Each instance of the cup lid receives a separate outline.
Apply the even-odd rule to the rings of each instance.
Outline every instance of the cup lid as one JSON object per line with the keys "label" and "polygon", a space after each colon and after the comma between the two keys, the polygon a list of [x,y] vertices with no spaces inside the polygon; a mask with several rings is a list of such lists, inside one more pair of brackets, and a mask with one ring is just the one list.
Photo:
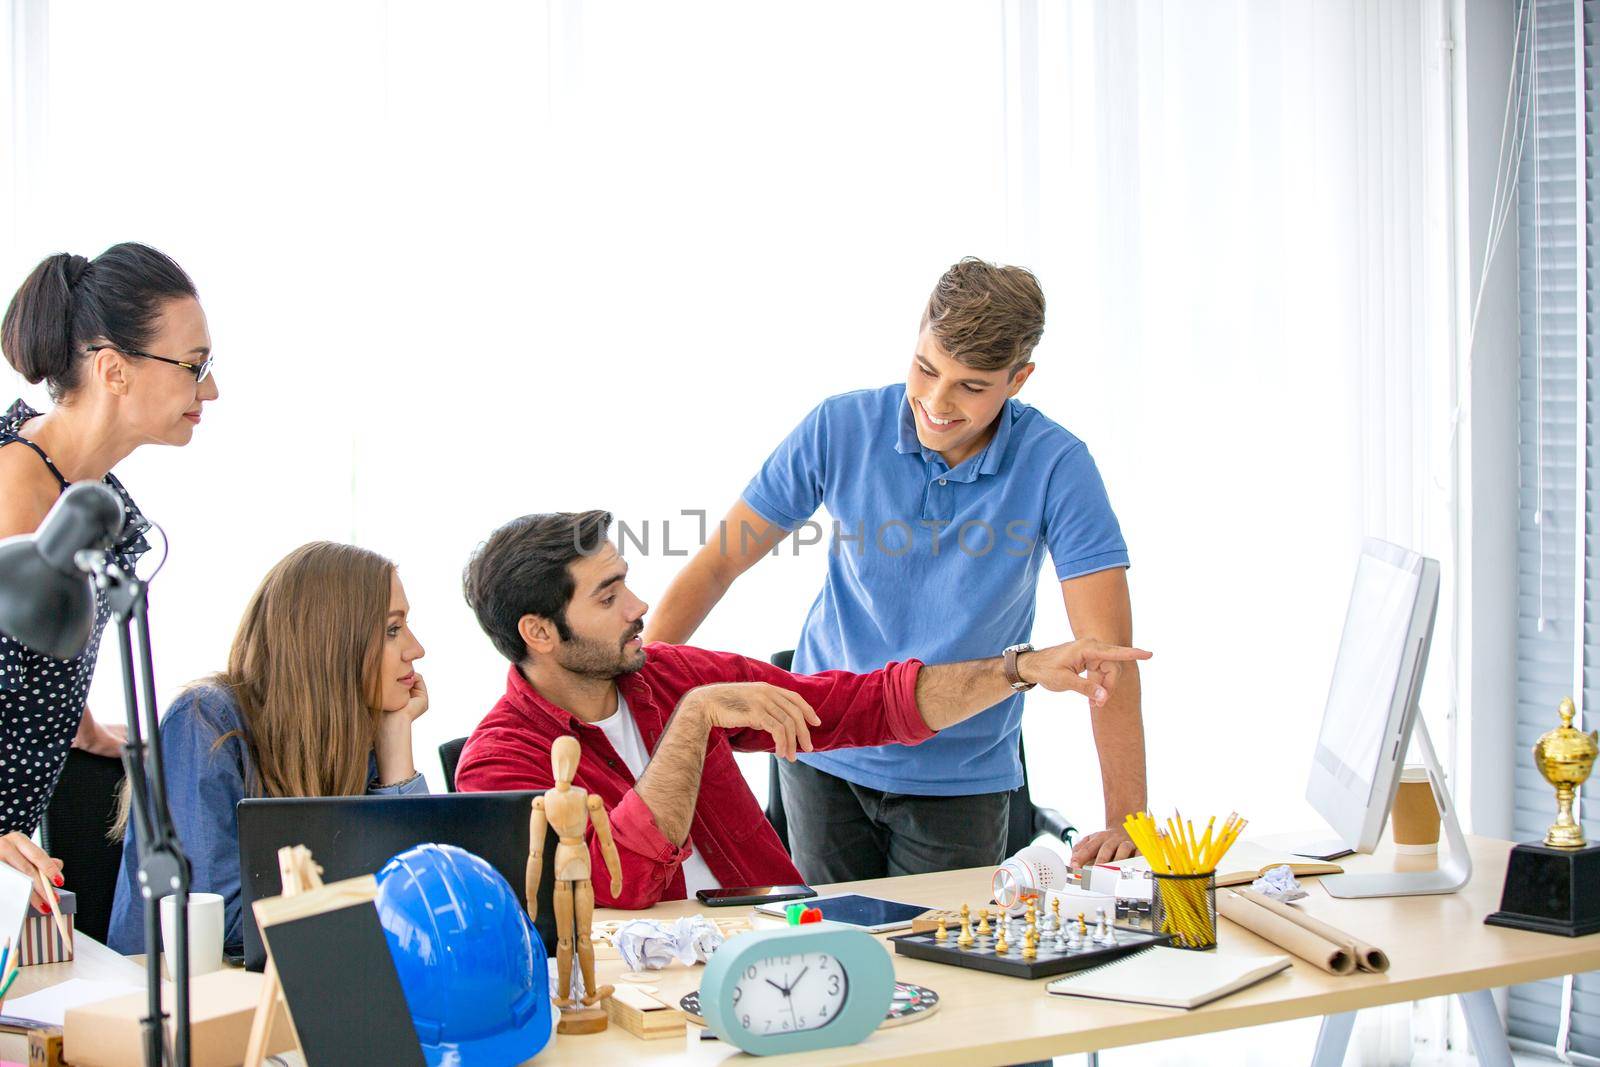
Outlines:
{"label": "cup lid", "polygon": [[1408,765],[1403,768],[1400,779],[1404,783],[1426,782],[1430,780],[1427,768],[1422,765]]}

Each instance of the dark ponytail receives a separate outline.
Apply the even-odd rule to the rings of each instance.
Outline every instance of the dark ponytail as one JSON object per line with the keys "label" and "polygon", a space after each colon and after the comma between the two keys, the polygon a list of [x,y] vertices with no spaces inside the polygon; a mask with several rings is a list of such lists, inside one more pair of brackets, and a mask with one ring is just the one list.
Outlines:
{"label": "dark ponytail", "polygon": [[160,251],[138,243],[122,243],[107,250],[93,261],[65,253],[49,256],[36,267],[15,294],[0,325],[0,344],[10,365],[30,383],[46,382],[51,396],[57,401],[77,389],[88,344],[101,340],[123,348],[146,349],[158,327],[164,300],[197,296],[193,282],[175,262]]}

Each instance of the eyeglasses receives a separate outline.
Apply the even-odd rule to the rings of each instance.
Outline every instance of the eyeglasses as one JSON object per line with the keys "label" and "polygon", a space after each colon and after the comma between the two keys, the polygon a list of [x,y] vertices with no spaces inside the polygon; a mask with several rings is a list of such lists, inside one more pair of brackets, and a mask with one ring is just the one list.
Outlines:
{"label": "eyeglasses", "polygon": [[194,375],[196,384],[204,381],[210,374],[214,360],[210,355],[202,363],[197,363],[182,361],[112,344],[89,345],[88,351],[92,352],[104,349],[112,349],[125,355],[153,360],[177,366],[189,371]]}

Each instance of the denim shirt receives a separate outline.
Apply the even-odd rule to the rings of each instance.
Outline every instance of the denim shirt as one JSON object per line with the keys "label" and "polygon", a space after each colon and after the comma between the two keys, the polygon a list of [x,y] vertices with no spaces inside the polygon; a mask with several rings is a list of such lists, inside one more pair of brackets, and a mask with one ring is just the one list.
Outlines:
{"label": "denim shirt", "polygon": [[[232,731],[249,732],[232,694],[222,686],[202,685],[183,692],[172,704],[161,721],[160,738],[171,813],[182,848],[192,864],[191,892],[214,892],[224,897],[224,952],[242,952],[241,895],[236,804],[251,794],[257,773],[248,746],[239,734],[217,741]],[[144,953],[144,902],[137,890],[138,853],[131,820],[124,839],[123,864],[116,889],[108,937],[110,948],[125,954]],[[428,794],[428,785],[420,774],[396,785],[378,786],[375,757],[369,760],[369,794],[400,795]]]}

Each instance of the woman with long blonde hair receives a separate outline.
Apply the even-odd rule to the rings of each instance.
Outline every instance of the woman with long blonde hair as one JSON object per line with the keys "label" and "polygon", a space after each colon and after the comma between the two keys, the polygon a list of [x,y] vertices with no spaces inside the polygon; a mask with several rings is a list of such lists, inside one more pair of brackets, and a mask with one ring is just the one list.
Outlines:
{"label": "woman with long blonde hair", "polygon": [[[160,736],[175,826],[193,866],[191,891],[221,893],[225,902],[225,948],[234,953],[242,946],[236,805],[241,798],[426,793],[429,788],[412,761],[412,724],[428,707],[427,689],[412,664],[425,653],[408,625],[409,605],[393,563],[375,553],[350,545],[314,541],[291,552],[269,572],[249,602],[232,645],[227,670],[181,693],[161,720]],[[124,861],[116,892],[108,941],[118,952],[143,952],[144,903],[136,887],[138,856],[132,830],[125,828]]]}

